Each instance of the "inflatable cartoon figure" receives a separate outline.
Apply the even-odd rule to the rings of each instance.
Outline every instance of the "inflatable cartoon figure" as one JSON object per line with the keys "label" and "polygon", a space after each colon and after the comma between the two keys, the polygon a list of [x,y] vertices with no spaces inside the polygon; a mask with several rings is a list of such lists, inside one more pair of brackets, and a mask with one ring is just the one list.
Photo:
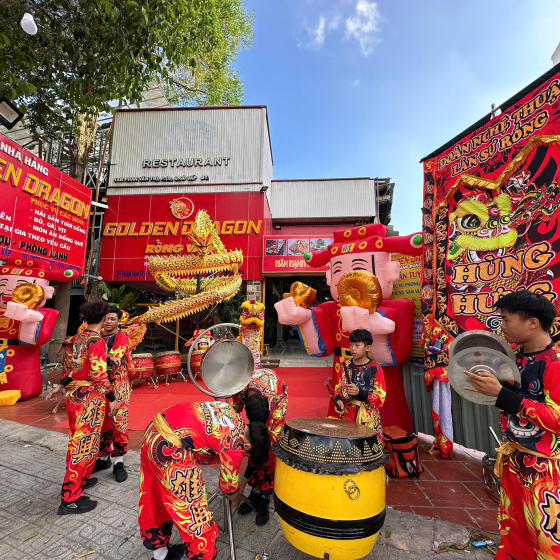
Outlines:
{"label": "inflatable cartoon figure", "polygon": [[53,298],[54,288],[49,285],[50,280],[72,281],[78,274],[71,270],[49,269],[49,265],[46,261],[8,257],[5,265],[0,266],[0,391],[17,390],[21,391],[21,401],[41,394],[42,390],[40,363],[40,347],[48,341],[53,331],[59,312],[53,309],[43,309],[47,299]]}
{"label": "inflatable cartoon figure", "polygon": [[264,314],[265,308],[264,304],[255,300],[251,300],[244,302],[241,306],[241,315],[239,319],[241,326],[238,340],[244,343],[251,351],[253,355],[255,363],[255,370],[260,369],[261,365],[260,359],[261,357],[260,351],[261,345],[261,330],[264,324]]}
{"label": "inflatable cartoon figure", "polygon": [[[373,335],[372,358],[383,366],[388,396],[381,411],[383,425],[395,425],[412,432],[412,422],[406,401],[398,366],[409,358],[412,347],[412,332],[415,306],[412,300],[398,299],[390,300],[393,282],[399,278],[400,263],[391,260],[391,254],[420,255],[422,248],[422,238],[420,234],[401,237],[386,237],[386,227],[380,224],[370,224],[334,232],[334,241],[326,250],[305,255],[306,263],[314,268],[331,264],[326,276],[333,300],[309,309],[304,305],[298,305],[293,297],[288,297],[275,304],[280,324],[297,325],[299,335],[309,355],[320,357],[335,354],[333,369],[333,388],[338,381],[341,371],[341,362],[351,358],[349,347],[349,332],[359,328],[368,329]],[[336,416],[332,402],[329,409],[329,415]]]}

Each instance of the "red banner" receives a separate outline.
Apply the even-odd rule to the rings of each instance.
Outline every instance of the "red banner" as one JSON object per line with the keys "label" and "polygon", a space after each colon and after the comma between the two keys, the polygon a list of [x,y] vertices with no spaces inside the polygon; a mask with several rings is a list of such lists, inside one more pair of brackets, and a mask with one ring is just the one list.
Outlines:
{"label": "red banner", "polygon": [[13,251],[25,258],[30,257],[46,260],[61,269],[70,268],[83,275],[88,232],[91,201],[91,190],[34,155],[6,137],[0,135],[0,190],[1,196],[0,225],[0,258],[8,256]]}
{"label": "red banner", "polygon": [[257,280],[262,278],[261,263],[262,239],[265,231],[270,231],[271,223],[267,202],[262,192],[247,193],[215,193],[193,194],[125,195],[109,196],[109,209],[105,212],[100,265],[100,275],[107,281],[145,282],[154,280],[147,268],[148,257],[156,255],[179,255],[189,253],[192,249],[187,235],[198,210],[206,210],[214,223],[221,240],[227,249],[238,249],[243,252],[244,262],[240,271],[244,280]]}
{"label": "red banner", "polygon": [[[424,162],[424,188],[423,225],[424,245],[422,296],[424,337],[426,341],[425,370],[428,384],[435,377],[445,380],[449,344],[462,332],[475,329],[486,329],[500,333],[501,317],[492,309],[499,296],[524,288],[543,294],[560,310],[560,190],[558,185],[560,166],[560,83],[558,74],[547,79],[501,114],[436,156]],[[554,339],[560,338],[560,323],[558,318],[553,327]]]}
{"label": "red banner", "polygon": [[332,237],[317,236],[317,234],[309,235],[300,234],[302,235],[265,236],[264,240],[263,257],[263,273],[276,275],[285,274],[302,273],[307,274],[322,274],[327,270],[327,266],[320,268],[309,267],[303,257],[306,252],[317,251],[323,251],[332,241]]}

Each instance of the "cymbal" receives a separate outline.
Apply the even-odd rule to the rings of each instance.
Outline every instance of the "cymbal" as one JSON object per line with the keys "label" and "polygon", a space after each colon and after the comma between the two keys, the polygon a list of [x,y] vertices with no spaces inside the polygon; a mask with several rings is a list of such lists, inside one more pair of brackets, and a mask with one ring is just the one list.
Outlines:
{"label": "cymbal", "polygon": [[248,384],[252,377],[254,370],[254,358],[248,347],[241,342],[234,340],[223,340],[210,346],[203,356],[201,364],[201,372],[202,378],[209,390],[219,397],[231,396],[243,390]]}
{"label": "cymbal", "polygon": [[491,373],[500,381],[509,380],[520,382],[521,377],[515,362],[510,357],[495,349],[483,347],[472,347],[461,351],[453,356],[448,367],[448,377],[452,386],[459,395],[468,400],[477,404],[494,405],[497,397],[491,397],[464,389],[464,387],[472,387],[471,379],[463,372],[466,370],[473,373],[484,371]]}
{"label": "cymbal", "polygon": [[472,330],[461,334],[452,342],[449,348],[449,359],[451,360],[458,353],[466,349],[474,347],[482,347],[496,350],[507,356],[515,362],[515,356],[510,346],[506,340],[491,331],[479,330]]}

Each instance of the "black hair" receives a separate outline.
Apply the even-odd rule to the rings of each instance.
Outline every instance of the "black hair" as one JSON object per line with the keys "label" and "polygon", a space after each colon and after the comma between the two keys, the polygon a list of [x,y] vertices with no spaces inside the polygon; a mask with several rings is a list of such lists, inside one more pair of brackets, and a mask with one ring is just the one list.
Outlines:
{"label": "black hair", "polygon": [[122,318],[123,312],[121,309],[116,306],[112,305],[109,308],[109,309],[108,313],[112,313],[116,314],[119,320]]}
{"label": "black hair", "polygon": [[355,343],[364,343],[365,346],[371,346],[373,343],[373,339],[371,334],[369,330],[363,329],[356,329],[350,333],[349,338],[350,342]]}
{"label": "black hair", "polygon": [[521,319],[525,321],[531,318],[537,318],[544,332],[549,332],[557,314],[556,309],[552,303],[544,296],[527,290],[521,290],[501,297],[495,304],[495,308],[499,310],[504,310],[510,313],[519,315]]}
{"label": "black hair", "polygon": [[249,422],[259,422],[266,423],[270,412],[268,401],[261,393],[257,392],[250,395],[245,402],[245,409]]}
{"label": "black hair", "polygon": [[109,311],[109,304],[105,301],[101,299],[95,300],[90,300],[86,302],[81,305],[79,310],[81,315],[85,321],[89,324],[99,324],[103,320],[105,316]]}
{"label": "black hair", "polygon": [[252,422],[248,425],[249,431],[249,438],[251,446],[249,453],[250,459],[255,466],[260,465],[265,461],[269,454],[271,444],[269,439],[268,430],[264,423],[260,422]]}

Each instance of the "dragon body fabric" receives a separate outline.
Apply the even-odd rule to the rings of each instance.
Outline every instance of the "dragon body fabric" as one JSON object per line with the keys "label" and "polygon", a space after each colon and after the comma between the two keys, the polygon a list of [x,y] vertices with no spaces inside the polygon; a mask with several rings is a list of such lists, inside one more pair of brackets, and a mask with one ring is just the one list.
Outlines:
{"label": "dragon body fabric", "polygon": [[[151,257],[147,267],[158,285],[165,290],[179,294],[179,299],[151,308],[147,312],[132,321],[137,324],[145,324],[151,322],[167,322],[183,318],[201,311],[221,301],[229,299],[237,293],[242,283],[242,278],[238,271],[239,266],[243,263],[243,256],[240,250],[229,251],[223,245],[208,214],[202,209],[197,214],[189,236],[194,250],[188,255]],[[197,275],[200,275],[200,287],[197,291]]]}

